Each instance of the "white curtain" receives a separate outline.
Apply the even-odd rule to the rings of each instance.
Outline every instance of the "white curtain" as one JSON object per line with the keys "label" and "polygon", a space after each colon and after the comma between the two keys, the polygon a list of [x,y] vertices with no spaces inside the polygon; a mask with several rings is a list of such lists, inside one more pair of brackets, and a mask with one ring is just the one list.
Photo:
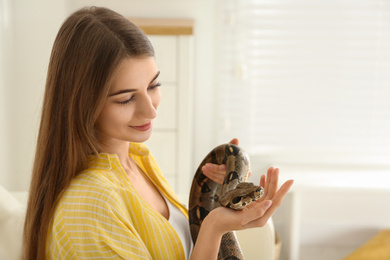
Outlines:
{"label": "white curtain", "polygon": [[285,162],[368,165],[390,167],[390,0],[220,0],[219,5],[217,54],[217,93],[218,101],[216,107],[218,133],[217,140],[223,142],[237,136],[243,145],[252,155],[271,156],[278,162]]}

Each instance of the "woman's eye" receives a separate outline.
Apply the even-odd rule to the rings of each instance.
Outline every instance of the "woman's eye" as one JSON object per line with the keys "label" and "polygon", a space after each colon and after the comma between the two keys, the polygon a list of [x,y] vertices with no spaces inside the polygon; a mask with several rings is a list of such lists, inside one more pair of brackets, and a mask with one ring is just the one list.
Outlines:
{"label": "woman's eye", "polygon": [[133,100],[134,96],[133,96],[128,99],[124,101],[119,101],[116,103],[123,105],[127,104]]}
{"label": "woman's eye", "polygon": [[156,84],[149,87],[149,88],[147,89],[152,90],[156,88],[161,86],[161,83],[159,82],[157,83]]}
{"label": "woman's eye", "polygon": [[[122,101],[117,101],[115,102],[121,105],[124,105],[129,103],[134,100],[135,96],[136,95],[132,95],[129,99]],[[159,82],[153,85],[148,87],[148,90],[153,90],[161,86],[161,83]]]}

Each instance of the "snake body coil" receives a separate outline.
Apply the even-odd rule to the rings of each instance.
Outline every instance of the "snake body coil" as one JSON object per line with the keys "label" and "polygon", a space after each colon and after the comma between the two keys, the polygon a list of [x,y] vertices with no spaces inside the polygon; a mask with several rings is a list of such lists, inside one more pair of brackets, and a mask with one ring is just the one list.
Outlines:
{"label": "snake body coil", "polygon": [[[189,201],[189,218],[191,234],[195,245],[201,224],[210,211],[218,207],[223,206],[236,210],[240,210],[250,203],[260,198],[263,194],[263,188],[252,183],[246,182],[249,174],[249,156],[239,147],[230,143],[217,146],[207,155],[199,166],[195,174],[192,184]],[[218,259],[244,259],[238,242],[233,232],[229,232],[223,235],[218,255]],[[202,168],[206,163],[221,164],[226,164],[227,169],[225,178],[222,185],[216,183],[203,174]]]}

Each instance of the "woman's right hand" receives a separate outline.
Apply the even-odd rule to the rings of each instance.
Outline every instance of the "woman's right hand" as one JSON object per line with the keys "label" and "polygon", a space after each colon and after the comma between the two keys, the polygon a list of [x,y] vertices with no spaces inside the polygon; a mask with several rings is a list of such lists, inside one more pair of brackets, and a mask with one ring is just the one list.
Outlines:
{"label": "woman's right hand", "polygon": [[[252,203],[243,209],[244,210],[237,211],[224,207],[219,207],[210,212],[201,225],[205,227],[209,225],[214,231],[217,235],[221,236],[226,233],[230,231],[241,230],[252,227],[259,227],[264,226],[268,219],[264,219],[265,214],[272,204],[271,200],[260,202],[256,202]],[[260,221],[262,218],[265,220]]]}
{"label": "woman's right hand", "polygon": [[281,204],[285,196],[293,183],[293,180],[286,181],[278,191],[278,185],[279,169],[272,167],[268,169],[267,176],[263,175],[260,182],[262,187],[264,187],[264,194],[261,199],[250,204],[243,209],[244,210],[237,211],[223,207],[219,207],[211,211],[204,221],[202,225],[209,221],[215,223],[212,225],[214,227],[215,231],[221,234],[231,231],[264,226],[276,210]]}
{"label": "woman's right hand", "polygon": [[276,210],[281,204],[286,194],[293,184],[293,180],[286,181],[278,190],[278,185],[279,169],[271,167],[267,172],[267,176],[263,175],[261,176],[260,181],[261,186],[264,187],[264,195],[259,200],[252,203],[247,206],[242,210],[238,211],[223,207],[219,207],[211,211],[204,220],[199,231],[198,238],[191,256],[191,259],[216,259],[217,256],[222,235],[230,231],[245,229],[264,226]]}

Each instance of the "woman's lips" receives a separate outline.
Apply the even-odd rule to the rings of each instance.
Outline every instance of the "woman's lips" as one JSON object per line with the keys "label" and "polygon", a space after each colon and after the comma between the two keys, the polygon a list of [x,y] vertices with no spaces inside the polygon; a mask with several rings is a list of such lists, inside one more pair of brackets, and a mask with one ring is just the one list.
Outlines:
{"label": "woman's lips", "polygon": [[152,124],[151,120],[150,122],[144,125],[138,126],[130,126],[130,127],[139,131],[147,131],[151,128]]}

